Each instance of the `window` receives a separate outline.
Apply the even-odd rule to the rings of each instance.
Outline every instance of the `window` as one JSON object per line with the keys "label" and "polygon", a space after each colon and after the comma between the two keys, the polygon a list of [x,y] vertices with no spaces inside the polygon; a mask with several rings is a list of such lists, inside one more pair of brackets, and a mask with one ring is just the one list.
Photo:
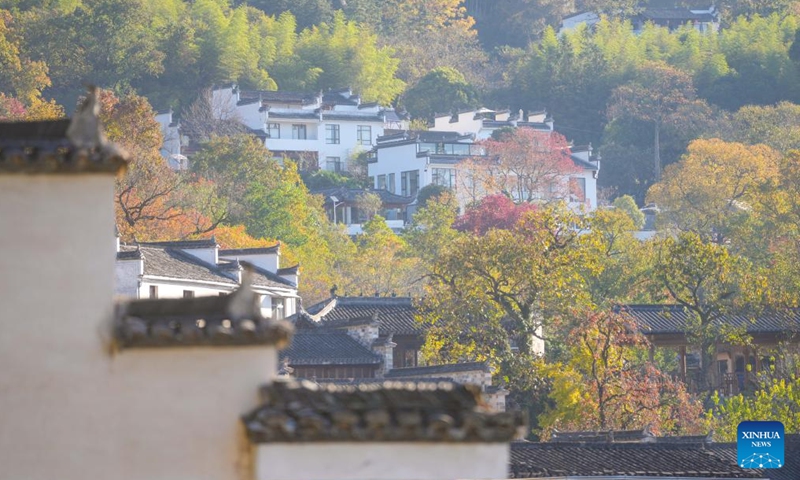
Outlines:
{"label": "window", "polygon": [[325,144],[340,144],[340,126],[336,124],[329,124],[325,126],[326,130],[326,135]]}
{"label": "window", "polygon": [[377,190],[386,189],[387,184],[386,183],[386,175],[378,175],[377,179],[378,183],[377,184]]}
{"label": "window", "polygon": [[292,127],[292,139],[301,139],[305,140],[307,138],[306,131],[306,125],[298,124],[294,124]]}
{"label": "window", "polygon": [[276,123],[267,123],[267,137],[270,138],[280,138],[280,124]]}
{"label": "window", "polygon": [[367,126],[359,125],[357,128],[357,143],[360,145],[371,146],[372,142],[371,126]]}
{"label": "window", "polygon": [[570,190],[570,200],[574,202],[586,202],[586,178],[569,178]]}
{"label": "window", "polygon": [[336,172],[343,172],[343,166],[340,157],[326,157],[326,170]]}
{"label": "window", "polygon": [[273,319],[279,320],[284,318],[285,312],[285,300],[282,298],[272,298],[273,312]]}
{"label": "window", "polygon": [[157,299],[158,297],[158,286],[152,285],[149,288],[149,298],[153,299]]}
{"label": "window", "polygon": [[455,175],[456,177],[455,169],[443,168],[432,168],[432,184],[438,185],[453,189],[455,185]]}
{"label": "window", "polygon": [[401,194],[404,196],[415,196],[419,188],[419,170],[413,170],[411,171],[401,172]]}
{"label": "window", "polygon": [[387,175],[387,188],[389,192],[394,193],[395,193],[396,189],[395,182],[395,173],[391,173]]}
{"label": "window", "polygon": [[194,298],[195,294],[195,292],[191,290],[183,290],[183,298]]}

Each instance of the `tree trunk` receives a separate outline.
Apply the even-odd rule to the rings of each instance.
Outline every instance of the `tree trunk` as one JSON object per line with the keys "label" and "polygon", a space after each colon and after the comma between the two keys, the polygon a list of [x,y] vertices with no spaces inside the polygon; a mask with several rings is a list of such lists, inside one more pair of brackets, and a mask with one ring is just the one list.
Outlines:
{"label": "tree trunk", "polygon": [[655,182],[659,182],[661,179],[661,171],[660,148],[660,126],[659,122],[654,122],[655,127],[654,130],[654,168]]}

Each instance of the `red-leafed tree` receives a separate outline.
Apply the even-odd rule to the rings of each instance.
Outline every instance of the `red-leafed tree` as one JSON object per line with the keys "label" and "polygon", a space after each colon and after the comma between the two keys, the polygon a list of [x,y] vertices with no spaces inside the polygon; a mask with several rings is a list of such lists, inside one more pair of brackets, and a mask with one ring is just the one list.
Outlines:
{"label": "red-leafed tree", "polygon": [[571,159],[568,144],[563,136],[554,132],[543,132],[528,128],[522,127],[501,133],[495,138],[488,139],[482,142],[487,154],[481,157],[476,157],[466,163],[462,168],[468,175],[473,185],[483,194],[504,194],[518,203],[527,202],[537,202],[567,199],[569,192],[569,176],[579,170]]}
{"label": "red-leafed tree", "polygon": [[524,213],[536,210],[536,206],[530,203],[516,204],[505,195],[498,194],[485,197],[478,203],[467,209],[464,214],[456,219],[453,227],[457,230],[482,236],[492,229],[502,229],[507,230],[513,228],[518,222]]}

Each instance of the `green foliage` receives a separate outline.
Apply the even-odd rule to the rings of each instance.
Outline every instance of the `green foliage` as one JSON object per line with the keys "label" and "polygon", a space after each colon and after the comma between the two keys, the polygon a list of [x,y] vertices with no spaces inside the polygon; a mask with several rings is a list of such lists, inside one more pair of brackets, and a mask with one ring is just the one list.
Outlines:
{"label": "green foliage", "polygon": [[448,67],[441,67],[431,71],[420,79],[418,83],[406,91],[403,97],[403,105],[413,117],[431,119],[437,113],[450,113],[463,108],[477,107],[479,103],[478,95],[475,89],[470,85],[459,71]]}
{"label": "green foliage", "polygon": [[385,104],[390,103],[404,89],[404,83],[394,76],[398,66],[398,60],[393,57],[393,50],[389,47],[377,47],[377,37],[368,29],[346,19],[342,13],[337,13],[332,22],[322,24],[303,31],[298,35],[293,56],[279,58],[276,62],[274,69],[278,84],[284,89],[317,90],[327,88],[349,86],[360,93],[364,101],[375,101]]}
{"label": "green foliage", "polygon": [[701,364],[700,387],[709,392],[717,382],[714,359],[714,350],[717,342],[746,343],[747,339],[744,327],[738,328],[722,323],[718,319],[727,314],[756,314],[761,306],[761,300],[766,293],[764,280],[747,259],[731,254],[725,246],[703,241],[699,235],[692,233],[682,233],[676,238],[666,238],[660,242],[654,273],[657,288],[663,288],[668,294],[667,302],[676,303],[684,307],[688,314],[687,337],[691,343],[700,346]]}
{"label": "green foliage", "polygon": [[446,193],[451,193],[449,188],[439,185],[435,184],[427,185],[418,191],[417,196],[417,202],[418,208],[425,208],[429,202],[433,199],[437,198]]}
{"label": "green foliage", "polygon": [[740,422],[755,419],[766,421],[779,421],[783,423],[786,433],[800,433],[800,377],[792,374],[789,378],[762,382],[757,391],[752,395],[741,394],[725,399],[721,399],[715,394],[712,398],[714,407],[706,413],[709,426],[715,433],[715,440],[726,442],[736,441],[738,426]]}
{"label": "green foliage", "polygon": [[328,170],[318,170],[314,171],[307,171],[301,172],[301,176],[305,185],[308,189],[313,191],[333,187],[340,187],[357,188],[361,187],[360,182],[352,177]]}
{"label": "green foliage", "polygon": [[626,194],[616,198],[613,203],[613,207],[623,212],[630,218],[633,223],[633,227],[637,229],[643,229],[645,222],[645,216],[638,207],[633,197]]}

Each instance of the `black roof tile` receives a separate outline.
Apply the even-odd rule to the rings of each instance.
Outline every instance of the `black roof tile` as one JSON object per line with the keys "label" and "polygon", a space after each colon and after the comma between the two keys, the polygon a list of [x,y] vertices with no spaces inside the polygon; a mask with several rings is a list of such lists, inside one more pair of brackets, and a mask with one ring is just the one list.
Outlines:
{"label": "black roof tile", "polygon": [[[0,122],[0,173],[48,174],[53,173],[94,173],[98,172],[115,174],[126,169],[128,155],[115,145],[105,140],[100,122],[90,106],[86,108],[79,108],[72,119],[51,120],[26,122]],[[86,105],[94,105],[97,100],[93,90],[87,96]]]}
{"label": "black roof tile", "polygon": [[393,382],[353,385],[319,385],[312,382],[280,379],[262,389],[264,404],[242,418],[252,443],[283,442],[414,442],[491,442],[504,443],[510,441],[525,422],[521,412],[488,413],[483,410],[479,387],[459,385],[449,382],[437,383]]}
{"label": "black roof tile", "polygon": [[281,358],[288,358],[289,366],[308,365],[379,365],[382,361],[381,356],[373,352],[342,330],[321,328],[313,330],[298,330],[288,348],[281,352]]}
{"label": "black roof tile", "polygon": [[616,477],[668,477],[691,478],[763,478],[759,472],[742,469],[732,462],[706,449],[703,444],[629,443],[539,443],[516,442],[511,444],[510,478],[573,477],[581,476]]}
{"label": "black roof tile", "polygon": [[363,321],[374,318],[379,322],[381,335],[392,333],[396,335],[416,335],[424,333],[424,326],[415,320],[417,310],[410,297],[336,297],[311,306],[306,309],[307,313],[313,316],[320,314],[335,301],[334,305],[320,317],[320,324],[329,327],[345,327],[355,321]]}
{"label": "black roof tile", "polygon": [[[677,305],[626,305],[619,307],[620,311],[630,314],[641,327],[644,334],[651,334],[684,333],[687,327],[688,312],[683,306]],[[785,314],[774,312],[765,312],[753,317],[739,314],[728,314],[721,317],[719,321],[735,327],[745,326],[748,333],[780,333],[789,331],[800,332],[800,312],[795,310]]]}
{"label": "black roof tile", "polygon": [[230,295],[189,298],[135,300],[119,304],[117,311],[114,330],[116,341],[122,348],[196,346],[274,345],[280,348],[288,342],[293,329],[288,322],[267,319],[262,316],[257,296],[251,289],[249,275],[245,273],[242,286]]}

